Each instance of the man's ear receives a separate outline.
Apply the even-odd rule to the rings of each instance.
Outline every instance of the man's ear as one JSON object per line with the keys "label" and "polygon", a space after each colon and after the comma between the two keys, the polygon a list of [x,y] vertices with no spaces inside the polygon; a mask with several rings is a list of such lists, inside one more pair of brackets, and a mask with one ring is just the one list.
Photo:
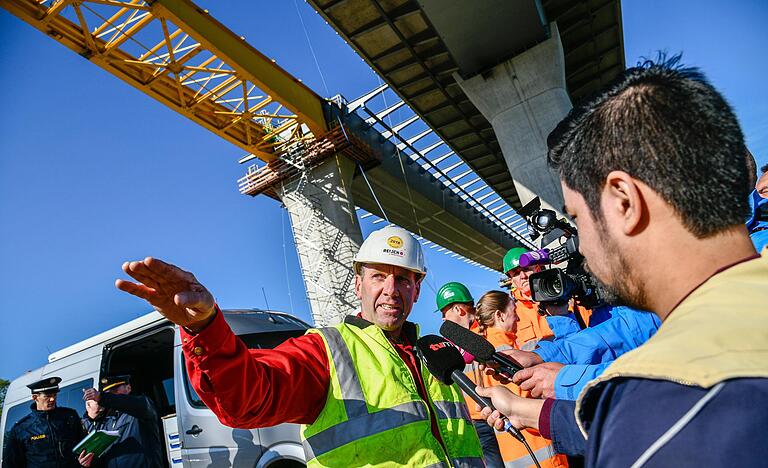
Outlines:
{"label": "man's ear", "polygon": [[355,283],[354,287],[355,293],[357,299],[362,299],[361,293],[361,289],[362,281],[361,275],[357,274],[355,274]]}
{"label": "man's ear", "polygon": [[419,297],[420,293],[421,284],[423,281],[424,277],[421,278],[421,279],[416,282],[415,290],[414,301],[412,302],[416,303]]}
{"label": "man's ear", "polygon": [[601,205],[606,223],[619,227],[624,235],[632,235],[642,228],[644,220],[647,219],[647,205],[637,180],[625,172],[621,171],[612,171],[607,176],[602,198]]}

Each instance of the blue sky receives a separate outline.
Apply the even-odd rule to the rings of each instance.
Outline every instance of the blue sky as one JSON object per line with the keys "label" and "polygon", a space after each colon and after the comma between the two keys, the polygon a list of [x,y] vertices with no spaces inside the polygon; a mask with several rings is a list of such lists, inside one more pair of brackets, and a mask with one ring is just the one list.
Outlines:
{"label": "blue sky", "polygon": [[[308,320],[309,312],[287,216],[274,199],[240,196],[235,182],[247,168],[236,163],[242,151],[125,84],[3,11],[0,15],[0,55],[3,59],[0,90],[0,258],[0,377],[11,378],[45,363],[49,353],[148,312],[146,304],[114,289],[122,261],[152,255],[174,262],[194,272],[224,308],[266,307],[262,287],[271,308],[288,311]],[[627,65],[660,49],[684,53],[684,63],[700,66],[736,109],[751,149],[761,164],[768,163],[768,65],[763,58],[768,44],[768,3],[756,1],[698,2],[628,1],[623,6]],[[291,0],[277,1],[199,1],[218,19],[322,95],[342,94],[351,100],[379,83],[369,68],[305,2]],[[439,326],[434,312],[434,288],[447,281],[464,281],[475,295],[496,287],[498,276],[428,250],[429,277],[411,317],[431,333]],[[321,67],[317,70],[298,16],[302,17]],[[374,227],[364,221],[365,234]]]}

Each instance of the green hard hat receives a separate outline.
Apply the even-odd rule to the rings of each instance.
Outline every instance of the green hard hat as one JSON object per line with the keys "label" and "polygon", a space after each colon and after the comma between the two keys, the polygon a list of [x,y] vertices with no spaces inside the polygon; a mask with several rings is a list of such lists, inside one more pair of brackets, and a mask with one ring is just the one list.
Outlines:
{"label": "green hard hat", "polygon": [[475,303],[468,289],[463,284],[456,282],[449,282],[442,286],[438,291],[436,297],[437,308],[440,310],[449,305],[455,303]]}
{"label": "green hard hat", "polygon": [[526,248],[517,247],[509,250],[505,255],[503,259],[503,271],[505,274],[514,269],[519,267],[519,260],[522,254],[529,252]]}

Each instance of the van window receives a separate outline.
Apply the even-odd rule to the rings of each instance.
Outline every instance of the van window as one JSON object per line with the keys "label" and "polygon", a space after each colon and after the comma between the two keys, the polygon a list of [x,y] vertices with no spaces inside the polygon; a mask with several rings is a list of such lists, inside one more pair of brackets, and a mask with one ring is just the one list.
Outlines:
{"label": "van window", "polygon": [[[191,405],[196,408],[206,408],[206,406],[196,392],[190,381],[187,372],[185,364],[183,367],[183,372],[185,384],[185,388],[188,400]],[[183,361],[183,354],[182,359]]]}
{"label": "van window", "polygon": [[162,384],[166,399],[169,405],[175,407],[174,381],[172,377],[163,380]]}
{"label": "van window", "polygon": [[81,417],[85,410],[85,402],[83,399],[83,390],[94,387],[93,379],[87,379],[66,386],[61,388],[57,400],[57,406],[62,407],[66,407],[74,409]]}
{"label": "van window", "polygon": [[246,345],[249,349],[272,349],[281,344],[288,339],[298,337],[305,334],[305,330],[302,329],[298,330],[284,330],[272,332],[246,334],[238,336]]}
{"label": "van window", "polygon": [[[306,333],[303,328],[298,330],[287,330],[239,335],[239,337],[246,345],[250,349],[272,349],[290,338],[300,337]],[[189,401],[192,406],[198,408],[205,408],[206,406],[202,401],[192,386],[189,380],[184,362],[184,358],[182,353],[182,368],[184,377],[186,393]]]}
{"label": "van window", "polygon": [[[86,379],[66,386],[61,388],[57,400],[57,406],[71,408],[77,411],[79,416],[85,411],[85,404],[82,398],[83,392],[82,390],[93,387],[93,379]],[[32,398],[22,402],[8,409],[4,431],[6,436],[15,423],[31,412]]]}
{"label": "van window", "polygon": [[9,433],[15,423],[25,416],[30,413],[31,400],[22,402],[12,407],[7,410],[6,424],[4,430],[4,440],[7,441]]}

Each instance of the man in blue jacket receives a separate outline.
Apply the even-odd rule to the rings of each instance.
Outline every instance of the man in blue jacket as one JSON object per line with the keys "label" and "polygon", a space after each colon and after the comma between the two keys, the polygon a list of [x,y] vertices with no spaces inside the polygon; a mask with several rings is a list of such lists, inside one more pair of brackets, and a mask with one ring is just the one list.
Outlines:
{"label": "man in blue jacket", "polygon": [[86,433],[75,410],[57,406],[57,399],[61,377],[48,377],[26,386],[32,391],[31,412],[18,421],[4,437],[2,464],[5,468],[75,468],[81,466],[91,466],[93,454],[80,453],[79,456],[73,452],[74,447],[85,437]]}
{"label": "man in blue jacket", "polygon": [[592,273],[614,295],[631,307],[656,313],[663,325],[648,342],[616,359],[598,379],[587,384],[577,401],[520,399],[501,386],[478,388],[478,393],[491,398],[498,412],[485,408],[482,412],[497,429],[503,426],[499,411],[516,427],[536,427],[562,453],[585,456],[585,466],[704,466],[711,467],[762,466],[768,459],[765,428],[768,423],[768,249],[757,255],[744,223],[749,213],[748,173],[743,135],[733,110],[697,69],[680,67],[678,57],[658,63],[648,62],[627,71],[588,104],[573,109],[548,138],[550,164],[560,172],[566,211],[578,226],[581,250]]}
{"label": "man in blue jacket", "polygon": [[152,401],[144,395],[135,396],[130,394],[132,390],[129,375],[119,375],[101,378],[101,391],[92,388],[84,391],[87,413],[83,421],[87,430],[98,430],[119,431],[120,438],[96,460],[93,466],[97,468],[161,468],[165,466],[163,459],[163,449],[159,433],[159,417]]}
{"label": "man in blue jacket", "polygon": [[648,340],[656,331],[661,323],[656,315],[623,306],[612,307],[609,319],[593,327],[588,328],[560,340],[538,342],[538,348],[531,352],[515,350],[503,351],[527,368],[518,372],[514,377],[514,382],[530,392],[533,397],[539,397],[575,400],[585,385],[600,375],[611,362],[628,351],[636,348]]}
{"label": "man in blue jacket", "polygon": [[[750,215],[746,224],[752,241],[757,251],[761,251],[768,243],[768,165],[762,167],[765,172],[758,182],[757,188],[751,192],[749,200],[750,204]],[[765,185],[763,188],[759,183],[765,178]]]}
{"label": "man in blue jacket", "polygon": [[768,164],[764,164],[760,169],[761,174],[756,183],[755,188],[760,196],[764,198],[768,198]]}

